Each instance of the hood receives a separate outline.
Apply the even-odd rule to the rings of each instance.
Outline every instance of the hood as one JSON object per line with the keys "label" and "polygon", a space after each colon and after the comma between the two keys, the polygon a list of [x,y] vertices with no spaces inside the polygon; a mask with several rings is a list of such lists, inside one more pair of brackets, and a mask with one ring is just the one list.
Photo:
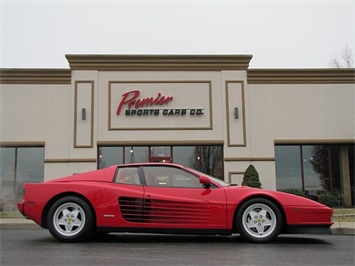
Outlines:
{"label": "hood", "polygon": [[330,208],[320,203],[310,199],[292,194],[284,192],[264,189],[256,188],[245,186],[232,186],[224,188],[229,191],[228,194],[232,196],[237,195],[241,198],[246,198],[252,196],[265,196],[270,197],[284,206],[301,206],[316,207],[320,207]]}

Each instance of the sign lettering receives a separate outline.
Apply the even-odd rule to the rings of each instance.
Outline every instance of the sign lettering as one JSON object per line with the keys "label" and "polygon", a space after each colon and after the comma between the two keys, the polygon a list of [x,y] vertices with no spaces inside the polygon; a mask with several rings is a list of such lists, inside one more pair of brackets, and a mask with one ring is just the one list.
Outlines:
{"label": "sign lettering", "polygon": [[125,105],[127,105],[127,109],[130,110],[132,106],[136,109],[137,109],[141,107],[150,107],[156,105],[166,105],[173,100],[173,96],[166,97],[161,95],[161,93],[158,93],[158,94],[155,98],[153,97],[138,99],[140,92],[139,90],[134,90],[123,94],[122,97],[123,97],[117,109],[116,114],[119,115],[122,109]]}
{"label": "sign lettering", "polygon": [[168,105],[172,101],[174,97],[172,96],[165,97],[159,92],[156,97],[139,98],[140,94],[140,90],[133,90],[122,94],[122,98],[119,104],[116,112],[117,116],[120,114],[124,107],[126,107],[124,113],[127,116],[157,116],[161,114],[164,116],[184,116],[189,113],[192,116],[200,116],[204,114],[204,109],[202,108],[166,108],[157,108],[156,106]]}

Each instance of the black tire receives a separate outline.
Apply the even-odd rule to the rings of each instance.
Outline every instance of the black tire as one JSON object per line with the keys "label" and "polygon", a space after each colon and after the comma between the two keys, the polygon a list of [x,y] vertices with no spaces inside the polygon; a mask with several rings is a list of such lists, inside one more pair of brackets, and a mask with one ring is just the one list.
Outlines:
{"label": "black tire", "polygon": [[86,201],[76,196],[66,196],[61,198],[54,203],[49,210],[47,220],[48,228],[53,237],[60,241],[65,242],[79,242],[89,240],[93,236],[94,228],[94,217],[92,211],[90,207]]}
{"label": "black tire", "polygon": [[235,220],[236,226],[238,232],[244,240],[248,242],[259,243],[263,243],[270,242],[276,238],[281,231],[283,224],[283,218],[280,210],[272,201],[265,198],[254,198],[248,200],[241,204],[237,211]]}

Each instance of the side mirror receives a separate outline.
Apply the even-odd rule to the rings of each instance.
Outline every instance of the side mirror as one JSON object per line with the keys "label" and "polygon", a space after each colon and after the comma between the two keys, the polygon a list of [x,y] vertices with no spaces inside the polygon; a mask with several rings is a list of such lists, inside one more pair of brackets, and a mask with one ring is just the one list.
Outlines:
{"label": "side mirror", "polygon": [[211,182],[209,178],[205,176],[200,176],[199,181],[200,183],[204,185],[205,188],[209,188],[211,184]]}

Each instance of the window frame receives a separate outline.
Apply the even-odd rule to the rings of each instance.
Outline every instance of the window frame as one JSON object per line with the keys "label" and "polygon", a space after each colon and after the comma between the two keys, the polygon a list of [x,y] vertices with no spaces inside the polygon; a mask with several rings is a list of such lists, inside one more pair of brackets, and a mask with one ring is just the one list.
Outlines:
{"label": "window frame", "polygon": [[[167,188],[193,189],[204,189],[203,185],[199,181],[199,176],[196,174],[177,167],[158,165],[144,165],[146,166],[142,166],[142,171],[144,175],[146,186],[152,187]],[[157,168],[159,172],[159,169],[164,168],[168,170],[173,170],[170,172],[164,173],[162,177],[165,177],[165,175],[172,175],[169,180],[168,178],[167,183],[167,185],[163,184],[163,183],[160,185],[156,183],[159,180],[153,180],[153,182],[147,178],[147,176],[152,173],[147,173],[146,169],[151,169],[153,168]],[[196,186],[180,186],[182,185],[177,186],[174,184],[176,184],[175,180],[179,177],[177,176],[185,177],[189,178],[195,182]],[[174,173],[174,171],[179,171],[179,173],[177,172]],[[185,173],[182,176],[181,173]],[[156,178],[155,176],[151,178]],[[164,182],[164,180],[161,181]]]}

